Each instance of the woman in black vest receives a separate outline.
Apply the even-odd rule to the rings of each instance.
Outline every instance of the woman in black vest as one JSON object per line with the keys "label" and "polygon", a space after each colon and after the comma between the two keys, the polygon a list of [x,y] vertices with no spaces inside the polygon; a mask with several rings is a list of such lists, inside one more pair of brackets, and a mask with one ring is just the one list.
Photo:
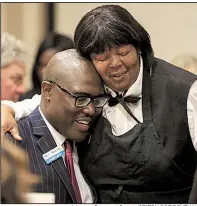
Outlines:
{"label": "woman in black vest", "polygon": [[85,173],[91,180],[97,189],[102,203],[187,203],[191,189],[197,161],[197,132],[195,124],[197,111],[197,76],[176,67],[160,59],[154,57],[148,33],[132,16],[127,10],[117,5],[105,5],[96,8],[87,13],[80,21],[75,31],[74,41],[77,49],[81,55],[92,60],[97,71],[103,79],[105,90],[111,97],[109,103],[104,106],[102,116],[93,130],[90,141],[82,151],[81,165]]}
{"label": "woman in black vest", "polygon": [[[80,162],[85,174],[95,186],[100,198],[100,203],[131,203],[135,204],[160,203],[188,203],[197,161],[197,131],[196,127],[197,117],[197,76],[174,66],[160,59],[154,57],[149,35],[145,29],[137,22],[127,10],[117,5],[105,5],[96,8],[87,13],[81,20],[76,29],[74,37],[75,46],[82,56],[92,60],[97,71],[103,79],[106,93],[112,97],[104,107],[102,115],[93,129],[90,139],[81,145]],[[32,100],[32,103],[25,106],[33,110],[38,103]]]}

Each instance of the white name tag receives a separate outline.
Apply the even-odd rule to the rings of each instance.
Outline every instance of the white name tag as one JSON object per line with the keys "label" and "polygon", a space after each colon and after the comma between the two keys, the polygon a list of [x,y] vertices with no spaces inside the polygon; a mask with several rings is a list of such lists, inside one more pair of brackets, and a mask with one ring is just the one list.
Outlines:
{"label": "white name tag", "polygon": [[46,203],[44,204],[49,203],[55,203],[55,194],[51,193],[26,193],[25,196],[27,199],[28,203]]}
{"label": "white name tag", "polygon": [[44,154],[43,153],[43,157],[46,163],[48,164],[61,157],[65,154],[65,152],[62,146],[60,146],[62,145],[58,146],[48,152]]}

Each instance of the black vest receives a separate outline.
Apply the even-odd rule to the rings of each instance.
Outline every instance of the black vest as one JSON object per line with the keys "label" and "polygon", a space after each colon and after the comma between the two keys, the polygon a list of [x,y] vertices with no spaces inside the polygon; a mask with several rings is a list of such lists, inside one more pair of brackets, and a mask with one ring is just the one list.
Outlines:
{"label": "black vest", "polygon": [[83,171],[95,186],[99,194],[101,203],[139,203],[143,204],[152,203],[187,203],[188,201],[197,162],[197,155],[192,143],[188,127],[187,108],[187,99],[190,87],[197,78],[197,76],[176,67],[162,60],[156,59],[152,69],[150,80],[150,95],[151,121],[146,117],[148,113],[145,99],[147,87],[143,82],[142,100],[143,116],[144,122],[135,126],[134,128],[119,137],[112,136],[111,127],[108,121],[103,116],[99,119],[93,131],[90,143],[84,143],[83,148],[81,146],[80,163]]}

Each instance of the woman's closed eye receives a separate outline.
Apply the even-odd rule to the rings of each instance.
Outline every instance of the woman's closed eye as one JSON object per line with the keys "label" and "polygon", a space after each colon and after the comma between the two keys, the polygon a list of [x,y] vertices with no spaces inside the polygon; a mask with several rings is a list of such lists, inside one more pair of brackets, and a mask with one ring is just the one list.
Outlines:
{"label": "woman's closed eye", "polygon": [[103,61],[107,60],[107,57],[100,57],[95,59],[98,61]]}
{"label": "woman's closed eye", "polygon": [[95,56],[95,60],[98,61],[103,61],[107,60],[108,56],[108,55],[103,54],[99,54]]}

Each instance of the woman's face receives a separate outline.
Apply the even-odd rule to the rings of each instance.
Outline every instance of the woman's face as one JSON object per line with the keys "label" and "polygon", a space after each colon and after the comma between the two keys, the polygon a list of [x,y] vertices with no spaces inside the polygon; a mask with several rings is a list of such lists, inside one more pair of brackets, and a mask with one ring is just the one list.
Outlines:
{"label": "woman's face", "polygon": [[128,45],[124,45],[116,47],[114,47],[111,49],[106,49],[103,53],[97,54],[91,54],[90,56],[93,63],[96,68],[97,72],[99,73],[105,84],[113,90],[115,91],[122,92],[128,89],[136,80],[138,76],[140,68],[140,64],[139,55],[136,49],[133,45],[129,44]]}

